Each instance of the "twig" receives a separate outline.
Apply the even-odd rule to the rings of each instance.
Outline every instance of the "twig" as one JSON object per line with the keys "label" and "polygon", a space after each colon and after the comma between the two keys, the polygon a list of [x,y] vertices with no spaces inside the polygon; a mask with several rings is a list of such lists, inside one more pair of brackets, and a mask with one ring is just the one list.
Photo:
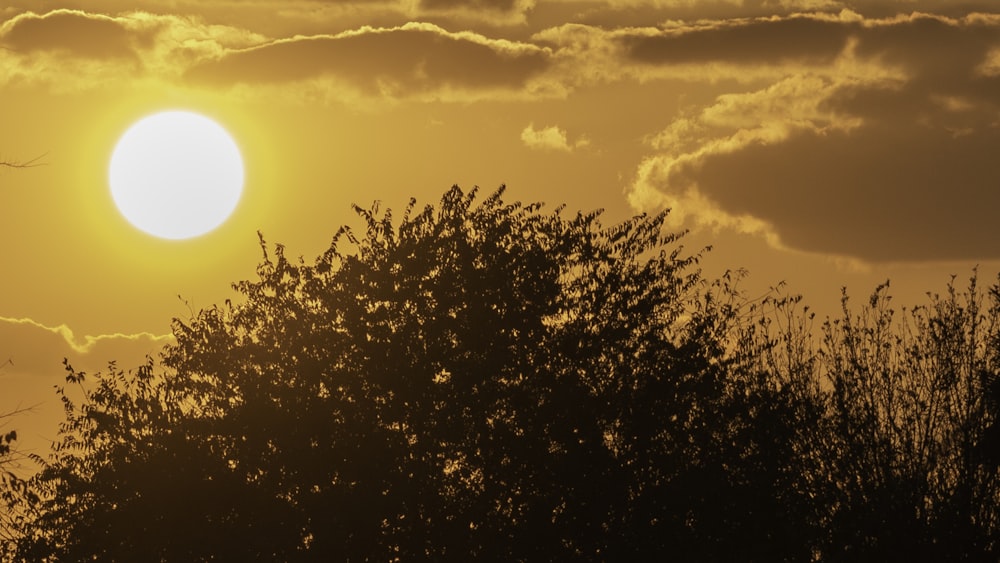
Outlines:
{"label": "twig", "polygon": [[17,168],[29,168],[46,165],[47,163],[39,161],[49,153],[43,153],[43,154],[29,160],[21,162],[16,161],[0,160],[0,167]]}

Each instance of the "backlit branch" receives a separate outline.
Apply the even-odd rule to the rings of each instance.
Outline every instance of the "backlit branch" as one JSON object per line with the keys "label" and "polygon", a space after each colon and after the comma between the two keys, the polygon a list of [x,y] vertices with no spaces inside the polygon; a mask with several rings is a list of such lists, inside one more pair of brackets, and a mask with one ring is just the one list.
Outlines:
{"label": "backlit branch", "polygon": [[40,161],[48,154],[46,153],[26,161],[13,161],[0,159],[0,167],[17,168],[30,168],[44,165],[47,163]]}

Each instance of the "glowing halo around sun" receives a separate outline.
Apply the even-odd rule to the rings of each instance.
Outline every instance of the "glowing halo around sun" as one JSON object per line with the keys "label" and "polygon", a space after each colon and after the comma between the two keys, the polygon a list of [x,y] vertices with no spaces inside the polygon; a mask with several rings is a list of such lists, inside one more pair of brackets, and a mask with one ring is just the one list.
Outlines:
{"label": "glowing halo around sun", "polygon": [[109,170],[109,181],[112,197],[121,214],[135,227],[157,237],[176,240],[200,236],[220,226],[234,211],[241,197],[244,181],[244,169],[241,154],[234,140],[222,126],[207,117],[187,111],[166,111],[148,116],[135,123],[122,135],[112,154]]}

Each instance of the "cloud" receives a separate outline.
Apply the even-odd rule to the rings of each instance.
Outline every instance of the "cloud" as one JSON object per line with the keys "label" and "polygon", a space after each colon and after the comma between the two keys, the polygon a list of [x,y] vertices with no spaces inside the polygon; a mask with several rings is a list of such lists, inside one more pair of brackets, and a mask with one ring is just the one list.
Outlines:
{"label": "cloud", "polygon": [[793,74],[808,73],[817,68],[834,65],[852,38],[846,27],[848,21],[861,17],[846,11],[841,14],[796,15],[789,18],[774,17],[730,20],[701,20],[694,22],[667,22],[659,27],[627,27],[608,29],[598,25],[564,24],[545,29],[532,35],[533,42],[553,48],[553,68],[548,77],[552,90],[561,89],[566,92],[599,84],[626,81],[642,84],[665,80],[705,84],[725,82],[758,85],[765,81],[774,82]]}
{"label": "cloud", "polygon": [[536,130],[531,122],[522,132],[520,137],[522,141],[528,148],[569,152],[576,148],[587,146],[590,141],[584,137],[579,138],[576,142],[571,145],[568,140],[566,132],[557,126],[551,126]]}
{"label": "cloud", "polygon": [[787,18],[769,18],[761,21],[733,20],[716,21],[693,25],[681,25],[653,33],[622,34],[621,39],[629,59],[648,64],[706,63],[720,61],[741,64],[762,64],[775,65],[794,61],[815,64],[829,64],[843,48],[851,29],[838,19],[823,17],[792,16]]}
{"label": "cloud", "polygon": [[56,10],[43,15],[28,12],[17,16],[5,22],[0,28],[0,43],[9,50],[20,53],[43,51],[55,51],[76,57],[103,59],[112,58],[135,59],[137,43],[148,42],[149,37],[142,34],[133,34],[119,21],[110,17],[71,10]]}
{"label": "cloud", "polygon": [[[644,159],[627,193],[631,203],[638,209],[673,207],[672,221],[696,227],[725,228],[764,236],[775,246],[881,262],[999,258],[1000,247],[989,211],[1000,205],[1000,167],[994,154],[1000,143],[1000,81],[990,69],[1000,38],[1000,19],[978,15],[957,19],[918,14],[873,20],[843,13],[836,21],[826,16],[809,16],[822,23],[789,27],[785,18],[710,24],[699,30],[663,31],[670,41],[626,39],[627,56],[648,65],[667,66],[698,60],[750,67],[785,65],[787,75],[762,88],[719,96],[712,104],[687,112],[650,140],[656,152]],[[807,44],[802,55],[786,58],[762,39],[766,34],[774,44]],[[794,57],[804,57],[811,62],[804,70]],[[751,32],[733,33],[733,27],[757,28]],[[725,48],[711,46],[717,38]]]}
{"label": "cloud", "polygon": [[117,333],[96,335],[84,335],[81,339],[77,338],[72,329],[64,323],[53,327],[45,325],[29,318],[13,318],[0,316],[0,324],[29,327],[50,333],[59,336],[72,351],[81,354],[89,353],[95,346],[103,341],[121,340],[130,341],[138,341],[147,340],[153,342],[161,342],[165,343],[173,338],[172,334],[155,335],[148,332],[143,332],[132,334]]}
{"label": "cloud", "polygon": [[[452,32],[434,24],[412,22],[397,26],[379,27],[364,26],[334,34],[297,35],[275,39],[238,27],[210,24],[196,17],[134,12],[112,16],[69,10],[57,10],[44,14],[22,13],[0,24],[0,44],[7,56],[0,58],[0,82],[23,81],[45,82],[60,90],[132,87],[145,81],[163,84],[225,89],[230,93],[274,93],[362,102],[405,99],[466,101],[485,98],[535,96],[543,85],[540,79],[550,66],[551,50],[530,43],[492,38],[468,31]],[[434,2],[427,4],[408,3],[411,10],[449,12],[467,10],[491,12],[528,9],[532,3],[522,0],[507,2]],[[289,8],[294,13],[304,7],[300,1]],[[365,3],[373,8],[384,9],[383,3]]]}
{"label": "cloud", "polygon": [[0,58],[0,82],[18,79],[48,82],[67,89],[75,87],[93,88],[108,84],[132,83],[148,78],[173,79],[188,66],[199,60],[220,55],[226,49],[240,48],[267,42],[266,37],[235,27],[205,23],[197,18],[136,12],[115,16],[89,13],[77,10],[60,9],[43,14],[29,12],[21,13],[0,24],[0,45],[7,56]]}
{"label": "cloud", "polygon": [[501,11],[510,11],[516,9],[521,2],[517,0],[419,0],[419,6],[424,9],[447,8],[463,7]]}
{"label": "cloud", "polygon": [[524,25],[527,21],[527,14],[535,5],[535,0],[418,0],[416,14],[420,16],[441,16],[459,21],[467,21],[488,23],[496,25]]}
{"label": "cloud", "polygon": [[[338,22],[349,21],[373,23],[377,22],[387,26],[398,25],[413,21],[433,21],[439,23],[471,25],[484,25],[488,27],[527,25],[529,12],[535,7],[536,0],[285,0],[278,2],[271,0],[262,0],[252,7],[290,20],[309,21],[322,24],[327,28],[336,27]],[[248,8],[244,3],[241,8]]]}
{"label": "cloud", "polygon": [[531,79],[544,71],[549,63],[550,51],[530,44],[491,39],[469,32],[450,32],[431,24],[412,23],[393,28],[365,28],[332,36],[324,35],[286,39],[247,49],[231,50],[216,60],[204,62],[188,71],[187,78],[191,83],[224,87],[284,84],[324,80],[334,88],[385,98],[428,98],[439,99],[460,98],[480,92],[519,92],[529,88]]}

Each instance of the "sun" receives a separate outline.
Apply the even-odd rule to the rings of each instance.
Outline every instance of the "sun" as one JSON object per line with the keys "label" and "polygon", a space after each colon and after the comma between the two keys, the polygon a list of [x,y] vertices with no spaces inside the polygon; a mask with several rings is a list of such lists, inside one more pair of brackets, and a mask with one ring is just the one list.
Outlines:
{"label": "sun", "polygon": [[241,197],[244,181],[244,169],[241,154],[234,140],[222,126],[207,117],[189,111],[166,111],[148,116],[135,123],[122,135],[112,154],[109,170],[109,183],[114,202],[126,219],[138,229],[160,238],[178,240],[202,235],[220,226],[234,211]]}

